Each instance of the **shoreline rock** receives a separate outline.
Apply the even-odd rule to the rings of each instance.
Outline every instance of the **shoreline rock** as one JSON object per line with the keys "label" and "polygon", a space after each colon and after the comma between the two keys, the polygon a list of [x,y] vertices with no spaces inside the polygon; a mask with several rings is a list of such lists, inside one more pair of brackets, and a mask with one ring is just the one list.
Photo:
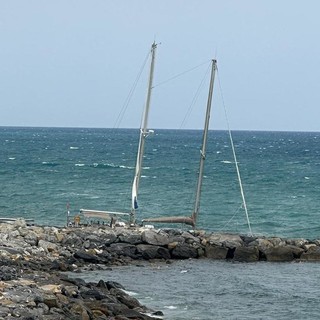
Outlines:
{"label": "shoreline rock", "polygon": [[271,262],[312,261],[320,261],[320,240],[290,239],[276,237],[250,236],[221,233],[206,233],[202,231],[190,232],[176,229],[118,228],[113,229],[105,225],[64,228],[37,226],[28,226],[22,219],[10,224],[0,223],[0,319],[17,318],[28,320],[37,319],[149,319],[163,314],[148,309],[140,304],[136,299],[126,294],[120,284],[112,284],[101,280],[96,283],[86,283],[82,280],[68,278],[62,273],[66,271],[77,272],[83,268],[99,269],[101,266],[110,267],[135,263],[139,260],[152,262],[155,260],[168,261],[176,259],[213,259],[240,262],[250,262],[267,261]]}

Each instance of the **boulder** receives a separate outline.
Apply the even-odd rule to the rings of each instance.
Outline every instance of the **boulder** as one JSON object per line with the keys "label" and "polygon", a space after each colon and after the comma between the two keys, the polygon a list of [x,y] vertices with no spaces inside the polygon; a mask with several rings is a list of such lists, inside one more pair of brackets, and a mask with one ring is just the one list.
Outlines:
{"label": "boulder", "polygon": [[99,258],[96,256],[92,254],[80,250],[75,253],[74,256],[77,259],[81,259],[86,262],[95,263],[99,263]]}
{"label": "boulder", "polygon": [[211,234],[207,240],[210,244],[213,244],[219,246],[224,246],[231,249],[245,245],[244,244],[244,243],[240,236],[235,234]]}
{"label": "boulder", "polygon": [[196,237],[189,232],[183,232],[181,236],[181,237],[185,239],[185,242],[190,244],[195,243],[200,243],[200,238]]}
{"label": "boulder", "polygon": [[141,234],[124,233],[119,236],[119,240],[120,242],[129,243],[135,245],[142,243],[142,241]]}
{"label": "boulder", "polygon": [[157,230],[146,230],[142,232],[142,238],[143,242],[147,243],[147,244],[159,246],[164,246],[168,245],[169,241],[169,237],[168,234],[160,230],[156,231]]}
{"label": "boulder", "polygon": [[205,248],[205,255],[207,258],[220,260],[225,259],[226,259],[227,255],[229,249],[225,247],[218,246],[212,245],[207,245]]}
{"label": "boulder", "polygon": [[142,306],[139,301],[135,298],[130,296],[126,293],[120,289],[111,289],[110,292],[113,295],[117,297],[118,301],[119,301],[124,304],[129,308],[131,309],[135,308],[140,307]]}
{"label": "boulder", "polygon": [[234,261],[243,262],[254,262],[259,261],[259,250],[257,246],[250,246],[246,247],[237,247],[235,250],[233,259]]}
{"label": "boulder", "polygon": [[176,259],[182,259],[197,258],[198,256],[198,252],[197,248],[187,244],[183,244],[179,243],[172,251],[171,254],[172,257]]}
{"label": "boulder", "polygon": [[57,251],[58,248],[56,244],[54,243],[43,240],[39,240],[38,244],[38,248],[39,247],[43,249],[47,252],[50,252]]}
{"label": "boulder", "polygon": [[251,246],[256,247],[262,252],[266,251],[269,248],[273,247],[273,244],[269,241],[267,239],[259,238],[255,240],[251,242],[250,242],[248,246],[251,247]]}
{"label": "boulder", "polygon": [[137,244],[137,250],[140,255],[141,253],[142,258],[147,259],[145,260],[156,259],[169,259],[171,258],[170,253],[168,249],[163,247],[150,245],[143,244],[139,244],[138,246]]}
{"label": "boulder", "polygon": [[44,294],[43,297],[43,303],[47,305],[49,308],[58,307],[59,305],[59,303],[56,296],[53,294]]}
{"label": "boulder", "polygon": [[294,258],[293,251],[291,247],[287,246],[274,246],[276,247],[271,247],[267,249],[263,252],[265,254],[267,262],[268,261],[273,262],[277,262],[292,261]]}
{"label": "boulder", "polygon": [[287,239],[286,242],[288,245],[293,245],[297,247],[301,247],[306,244],[308,244],[308,241],[305,239],[301,238],[298,238],[294,239]]}
{"label": "boulder", "polygon": [[110,245],[110,250],[118,255],[121,255],[130,257],[134,259],[139,258],[137,257],[136,246],[126,243],[114,243]]}
{"label": "boulder", "polygon": [[273,246],[278,247],[285,247],[286,245],[286,241],[281,238],[277,237],[272,237],[267,240],[272,243]]}
{"label": "boulder", "polygon": [[307,252],[303,252],[300,257],[301,260],[308,261],[320,261],[320,247],[316,246],[317,247],[310,247]]}

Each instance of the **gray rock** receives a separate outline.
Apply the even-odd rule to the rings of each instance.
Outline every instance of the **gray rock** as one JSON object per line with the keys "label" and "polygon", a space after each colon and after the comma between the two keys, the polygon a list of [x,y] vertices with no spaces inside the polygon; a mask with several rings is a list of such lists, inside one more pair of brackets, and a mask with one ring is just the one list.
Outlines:
{"label": "gray rock", "polygon": [[88,253],[84,251],[77,251],[74,255],[75,258],[77,259],[81,259],[85,261],[86,262],[94,263],[98,263],[99,262],[99,258],[96,256],[92,254]]}
{"label": "gray rock", "polygon": [[127,234],[127,233],[119,236],[119,241],[121,242],[133,244],[135,245],[140,244],[142,243],[142,239],[141,234]]}
{"label": "gray rock", "polygon": [[156,231],[157,230],[144,230],[142,234],[142,239],[145,243],[158,246],[164,246],[168,245],[169,241],[169,239],[168,234],[160,230]]}
{"label": "gray rock", "polygon": [[173,258],[178,259],[198,258],[198,252],[196,248],[187,244],[179,244],[172,250],[171,254]]}
{"label": "gray rock", "polygon": [[254,262],[259,261],[259,251],[258,247],[254,246],[249,246],[247,247],[237,247],[235,250],[233,259],[234,261],[243,262]]}
{"label": "gray rock", "polygon": [[229,249],[225,247],[211,245],[207,245],[205,248],[205,255],[207,258],[220,260],[222,259],[226,259],[228,252]]}
{"label": "gray rock", "polygon": [[195,243],[200,243],[200,239],[197,237],[196,237],[189,232],[183,232],[181,236],[185,239],[185,242],[190,244]]}
{"label": "gray rock", "polygon": [[138,300],[133,297],[130,296],[120,289],[111,289],[110,292],[112,295],[116,296],[119,301],[124,304],[129,308],[131,309],[135,308],[140,307],[142,306]]}
{"label": "gray rock", "polygon": [[142,257],[147,260],[154,259],[169,259],[171,258],[170,253],[168,249],[163,247],[150,245],[143,244],[139,244],[138,246],[137,244],[137,250],[139,254],[141,254]]}
{"label": "gray rock", "polygon": [[124,243],[113,243],[115,244],[111,244],[110,249],[111,251],[116,253],[116,254],[130,257],[135,259],[136,258],[137,258],[136,246],[130,244]]}
{"label": "gray rock", "polygon": [[276,262],[292,261],[294,258],[293,252],[292,248],[285,246],[279,246],[281,247],[275,246],[277,247],[272,247],[265,250],[264,253],[266,257],[267,261]]}
{"label": "gray rock", "polygon": [[317,247],[312,247],[306,252],[302,253],[300,259],[306,261],[320,261],[320,247],[316,246]]}
{"label": "gray rock", "polygon": [[218,246],[224,246],[232,249],[244,245],[244,243],[240,236],[239,235],[231,234],[210,234],[207,240],[210,244],[214,244]]}
{"label": "gray rock", "polygon": [[47,252],[51,252],[56,251],[58,250],[58,246],[54,243],[43,240],[39,240],[38,244],[38,248],[39,247],[43,249]]}

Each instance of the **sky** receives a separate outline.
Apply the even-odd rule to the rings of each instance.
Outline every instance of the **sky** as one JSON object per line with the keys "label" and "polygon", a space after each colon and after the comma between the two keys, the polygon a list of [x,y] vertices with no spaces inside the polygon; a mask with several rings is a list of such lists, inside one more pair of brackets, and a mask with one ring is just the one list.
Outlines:
{"label": "sky", "polygon": [[[192,103],[211,59],[216,58],[218,62],[218,75],[215,82],[210,129],[226,129],[225,109],[231,130],[311,131],[320,131],[320,40],[320,2],[316,0],[303,1],[291,0],[241,0],[156,0],[57,0],[53,1],[35,0],[1,0],[0,5],[0,126],[84,127],[121,128],[139,128],[147,89],[148,64],[127,107],[126,100],[153,42],[158,43],[149,124],[150,128],[180,128],[189,109],[191,114],[184,123],[184,129],[199,129],[203,127],[207,90],[206,82],[196,103]],[[117,120],[124,106],[126,111],[118,124]]]}

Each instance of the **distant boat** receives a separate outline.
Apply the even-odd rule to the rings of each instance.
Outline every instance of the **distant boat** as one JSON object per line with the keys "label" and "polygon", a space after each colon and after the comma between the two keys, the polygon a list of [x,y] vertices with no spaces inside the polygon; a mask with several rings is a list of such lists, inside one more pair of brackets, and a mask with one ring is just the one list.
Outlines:
{"label": "distant boat", "polygon": [[141,174],[144,150],[145,145],[145,141],[148,135],[154,131],[152,130],[148,130],[148,118],[150,106],[154,72],[155,56],[157,45],[156,43],[153,43],[151,47],[151,60],[147,92],[147,96],[142,118],[140,129],[139,142],[136,162],[135,173],[132,186],[131,203],[131,209],[129,213],[123,212],[103,211],[97,210],[81,209],[80,213],[89,218],[107,219],[111,220],[113,218],[117,216],[129,216],[129,224],[135,224],[136,218],[136,211],[138,208],[138,193]]}
{"label": "distant boat", "polygon": [[195,227],[199,213],[200,207],[200,200],[202,185],[204,166],[206,155],[206,149],[208,132],[212,100],[213,94],[213,90],[215,75],[217,67],[217,61],[212,59],[211,74],[209,88],[205,120],[205,124],[204,126],[202,144],[200,152],[200,161],[198,177],[194,208],[191,216],[176,216],[166,217],[152,218],[144,219],[143,222],[160,223],[183,223]]}

